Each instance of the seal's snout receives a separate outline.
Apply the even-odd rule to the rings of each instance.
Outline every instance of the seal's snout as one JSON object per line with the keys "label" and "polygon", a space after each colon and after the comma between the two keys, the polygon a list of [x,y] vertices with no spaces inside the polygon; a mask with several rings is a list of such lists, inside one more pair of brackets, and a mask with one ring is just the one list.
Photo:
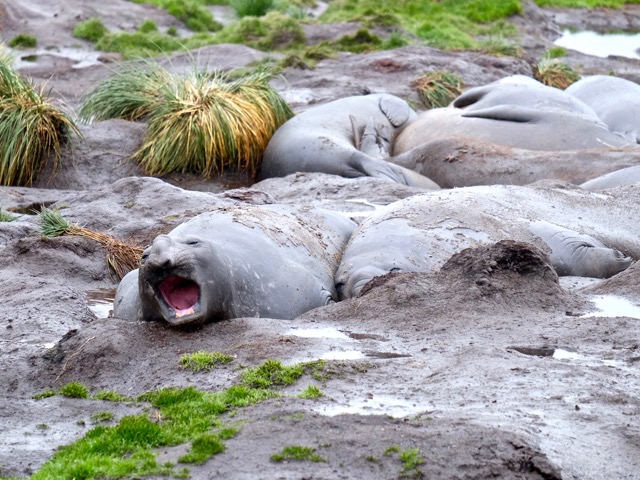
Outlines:
{"label": "seal's snout", "polygon": [[149,266],[153,268],[167,269],[175,265],[175,246],[172,238],[166,235],[159,235],[154,241],[149,255],[147,261]]}

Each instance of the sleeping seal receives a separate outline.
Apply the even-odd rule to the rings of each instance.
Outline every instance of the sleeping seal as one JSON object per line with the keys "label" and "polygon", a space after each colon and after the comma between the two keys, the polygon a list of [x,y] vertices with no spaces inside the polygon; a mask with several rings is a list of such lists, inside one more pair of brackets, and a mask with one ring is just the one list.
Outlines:
{"label": "sleeping seal", "polygon": [[291,319],[307,311],[338,300],[334,285],[334,275],[342,249],[355,225],[343,215],[319,209],[304,209],[281,205],[262,206],[233,206],[202,214],[177,227],[167,235],[159,235],[142,256],[139,269],[130,272],[119,285],[114,304],[114,316],[127,319],[161,320],[173,325],[195,324],[232,318],[254,316],[284,319]]}
{"label": "sleeping seal", "polygon": [[336,275],[336,287],[342,299],[356,296],[373,277],[393,272],[421,272],[436,271],[453,255],[465,249],[507,240],[531,243],[549,254],[553,266],[560,275],[607,277],[626,269],[634,259],[640,258],[640,238],[637,234],[636,220],[640,214],[640,204],[636,199],[640,191],[640,185],[626,187],[629,191],[620,190],[607,195],[588,192],[578,188],[525,187],[496,185],[471,187],[422,194],[398,201],[378,210],[359,224],[348,243]]}
{"label": "sleeping seal", "polygon": [[318,172],[350,177],[368,176],[390,180],[402,184],[430,189],[438,189],[437,185],[426,177],[385,160],[390,154],[395,137],[416,117],[416,113],[400,98],[387,94],[372,94],[348,97],[310,108],[287,121],[275,132],[264,153],[260,178],[280,177],[297,172]]}

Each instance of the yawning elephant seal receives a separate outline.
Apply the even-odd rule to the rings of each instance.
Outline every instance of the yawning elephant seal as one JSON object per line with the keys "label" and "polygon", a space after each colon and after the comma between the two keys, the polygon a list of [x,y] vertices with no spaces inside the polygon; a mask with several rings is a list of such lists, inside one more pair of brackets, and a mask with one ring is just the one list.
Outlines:
{"label": "yawning elephant seal", "polygon": [[383,207],[361,222],[349,240],[336,275],[336,286],[342,299],[357,296],[364,285],[374,277],[392,272],[424,272],[437,270],[454,254],[467,248],[490,244],[502,240],[511,240],[530,243],[550,254],[552,265],[563,275],[607,277],[627,268],[633,259],[640,259],[640,241],[636,220],[640,215],[640,184],[606,195],[587,192],[578,188],[526,187],[495,185],[454,189],[417,195]]}
{"label": "yawning elephant seal", "polygon": [[368,176],[382,178],[403,184],[430,189],[439,188],[436,184],[420,174],[388,162],[384,158],[389,156],[395,137],[417,116],[406,102],[397,97],[387,94],[373,94],[348,97],[310,108],[287,121],[276,131],[265,150],[260,178],[280,177],[297,172],[318,172],[350,177]]}
{"label": "yawning elephant seal", "polygon": [[159,235],[142,256],[140,268],[129,273],[119,285],[114,304],[114,316],[128,319],[163,320],[173,325],[195,324],[224,319],[252,316],[291,319],[307,311],[337,300],[334,284],[334,275],[342,249],[355,224],[342,215],[319,209],[303,209],[281,205],[263,206],[234,206],[199,215],[177,227],[167,235]]}
{"label": "yawning elephant seal", "polygon": [[590,106],[608,127],[612,131],[629,137],[631,141],[640,143],[640,85],[626,79],[604,75],[595,75],[581,79],[568,87],[566,92]]}

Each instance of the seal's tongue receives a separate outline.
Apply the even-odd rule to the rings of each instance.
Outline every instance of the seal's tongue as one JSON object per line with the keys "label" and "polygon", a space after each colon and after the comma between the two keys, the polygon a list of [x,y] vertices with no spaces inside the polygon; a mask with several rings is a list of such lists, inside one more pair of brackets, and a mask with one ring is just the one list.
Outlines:
{"label": "seal's tongue", "polygon": [[176,316],[179,317],[190,313],[194,313],[194,308],[199,296],[199,288],[197,284],[191,280],[175,276],[169,276],[161,284],[159,289],[166,303],[176,311]]}

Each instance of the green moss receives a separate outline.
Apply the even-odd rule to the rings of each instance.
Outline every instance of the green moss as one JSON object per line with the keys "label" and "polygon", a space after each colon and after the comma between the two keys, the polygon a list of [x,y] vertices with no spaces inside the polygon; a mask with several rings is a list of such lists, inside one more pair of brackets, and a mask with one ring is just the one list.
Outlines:
{"label": "green moss", "polygon": [[545,56],[549,58],[559,58],[567,56],[567,50],[563,47],[552,47],[546,51]]}
{"label": "green moss", "polygon": [[316,399],[321,397],[324,395],[322,391],[317,387],[313,385],[309,385],[304,391],[299,394],[300,399],[301,398],[308,399]]}
{"label": "green moss", "polygon": [[211,13],[201,0],[134,0],[134,3],[146,3],[155,5],[163,9],[183,22],[190,29],[197,32],[216,31],[221,29],[222,25],[214,19]]}
{"label": "green moss", "polygon": [[93,17],[80,23],[74,28],[73,33],[74,37],[86,40],[96,43],[109,32],[107,28],[100,19],[96,17]]}
{"label": "green moss", "polygon": [[274,8],[274,0],[229,0],[228,3],[235,11],[239,18],[250,16],[259,17],[266,14],[266,13]]}
{"label": "green moss", "polygon": [[275,462],[291,461],[292,460],[301,461],[324,462],[328,461],[326,459],[314,453],[315,452],[315,448],[301,446],[295,445],[283,447],[285,448],[279,453],[271,455],[271,460]]}
{"label": "green moss", "polygon": [[275,11],[271,11],[263,17],[246,17],[237,22],[226,27],[216,35],[216,43],[240,43],[261,50],[277,50],[294,48],[303,46],[306,40],[304,32],[298,21]]}
{"label": "green moss", "polygon": [[89,389],[84,385],[80,383],[76,382],[71,382],[61,387],[59,393],[65,397],[76,398],[80,398],[85,399],[89,397]]}
{"label": "green moss", "polygon": [[242,372],[241,379],[244,385],[253,388],[270,388],[275,386],[279,387],[293,384],[304,374],[304,364],[299,364],[288,366],[283,366],[281,362],[277,360],[268,360],[259,367],[248,369]]}
{"label": "green moss", "polygon": [[49,389],[45,389],[44,391],[38,394],[32,396],[33,399],[38,400],[51,397],[56,395],[59,393],[55,390]]}
{"label": "green moss", "polygon": [[126,396],[110,390],[103,390],[96,393],[93,397],[93,399],[105,401],[118,402],[130,400]]}
{"label": "green moss", "polygon": [[141,33],[144,33],[157,32],[158,30],[156,23],[151,20],[147,19],[149,20],[146,20],[138,26],[137,31]]}
{"label": "green moss", "polygon": [[182,367],[186,369],[191,369],[194,373],[203,370],[209,370],[219,365],[227,364],[233,361],[233,357],[224,353],[216,352],[208,352],[200,351],[195,353],[185,354],[181,357],[179,362]]}
{"label": "green moss", "polygon": [[18,34],[9,41],[7,45],[12,48],[35,48],[37,44],[37,40],[34,36],[26,34]]}
{"label": "green moss", "polygon": [[226,447],[218,435],[210,433],[204,433],[195,438],[192,442],[189,453],[179,458],[178,461],[182,463],[192,463],[201,464],[207,461],[213,455],[224,452]]}
{"label": "green moss", "polygon": [[111,412],[107,411],[101,411],[99,412],[95,412],[91,414],[91,418],[92,422],[96,423],[109,422],[113,420],[115,415]]}

